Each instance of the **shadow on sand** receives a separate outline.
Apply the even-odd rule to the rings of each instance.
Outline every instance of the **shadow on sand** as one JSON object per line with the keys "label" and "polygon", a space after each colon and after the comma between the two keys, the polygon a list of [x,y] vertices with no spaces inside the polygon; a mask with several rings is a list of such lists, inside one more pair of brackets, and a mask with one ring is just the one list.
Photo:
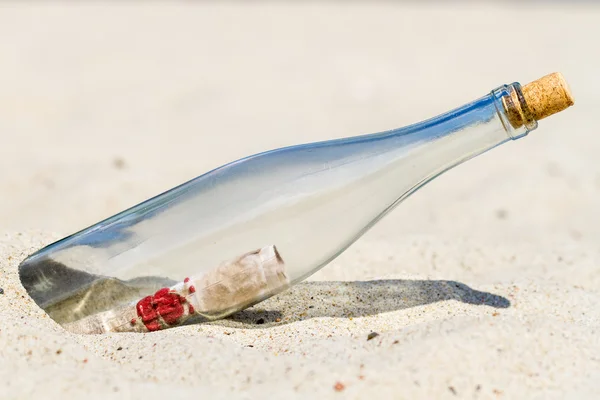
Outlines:
{"label": "shadow on sand", "polygon": [[468,304],[487,306],[497,308],[510,308],[510,301],[504,297],[490,293],[475,290],[460,282],[440,280],[374,280],[349,282],[336,281],[314,282],[303,282],[278,295],[264,301],[250,308],[234,314],[227,319],[210,322],[210,324],[230,327],[251,328],[262,328],[321,317],[331,317],[344,318],[365,316],[419,306],[447,300],[453,300]]}

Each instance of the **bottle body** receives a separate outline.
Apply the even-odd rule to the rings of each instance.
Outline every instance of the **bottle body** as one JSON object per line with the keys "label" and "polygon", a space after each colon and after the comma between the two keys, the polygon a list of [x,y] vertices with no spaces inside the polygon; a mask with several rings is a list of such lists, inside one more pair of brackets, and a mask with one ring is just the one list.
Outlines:
{"label": "bottle body", "polygon": [[[514,84],[499,88],[471,103],[422,123],[386,132],[285,148],[258,154],[223,166],[49,246],[30,256],[20,267],[21,278],[31,296],[44,308],[51,307],[81,292],[95,280],[107,277],[123,282],[139,282],[141,277],[156,277],[168,283],[207,272],[224,261],[266,246],[275,246],[285,264],[285,271],[291,284],[301,281],[334,259],[402,200],[432,179],[451,168],[507,141],[525,135],[532,127],[516,130],[508,124],[501,100],[515,90]],[[95,277],[83,283],[57,284],[60,272],[53,278],[47,271],[48,261]],[[156,288],[142,285],[136,295],[144,294]],[[86,315],[72,315],[66,319],[71,320]]]}

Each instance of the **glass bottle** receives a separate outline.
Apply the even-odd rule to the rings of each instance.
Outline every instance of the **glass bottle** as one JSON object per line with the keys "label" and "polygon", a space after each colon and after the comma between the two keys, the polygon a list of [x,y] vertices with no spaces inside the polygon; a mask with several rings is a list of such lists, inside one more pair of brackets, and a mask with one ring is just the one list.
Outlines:
{"label": "glass bottle", "polygon": [[[518,83],[500,86],[481,98],[424,122],[384,132],[283,148],[258,154],[227,164],[37,251],[18,267],[22,283],[35,301],[60,323],[67,324],[88,316],[122,307],[144,297],[155,304],[154,292],[166,286],[190,299],[190,285],[181,283],[186,277],[205,277],[203,287],[194,286],[194,292],[207,293],[208,287],[222,286],[212,296],[221,296],[222,303],[210,309],[196,303],[192,313],[206,319],[221,318],[279,292],[311,275],[334,259],[398,204],[425,184],[450,169],[501,144],[524,137],[538,126],[536,121],[574,104],[561,74],[552,74],[523,87]],[[269,283],[264,270],[227,269],[243,256],[251,253],[257,255],[248,265],[277,257],[279,278]],[[262,274],[260,290],[246,287],[253,273]],[[221,266],[221,275],[213,276],[217,266]]]}

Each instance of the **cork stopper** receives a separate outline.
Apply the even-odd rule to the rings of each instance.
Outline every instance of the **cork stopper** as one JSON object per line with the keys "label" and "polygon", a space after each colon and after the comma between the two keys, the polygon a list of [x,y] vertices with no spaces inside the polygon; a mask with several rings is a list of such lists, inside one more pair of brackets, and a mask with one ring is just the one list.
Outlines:
{"label": "cork stopper", "polygon": [[520,91],[512,91],[510,95],[503,98],[503,104],[507,113],[508,118],[512,126],[516,128],[526,125],[528,127],[535,122],[564,110],[574,104],[574,100],[568,85],[561,73],[556,72],[545,76],[523,86]]}
{"label": "cork stopper", "polygon": [[568,85],[561,73],[556,72],[545,76],[524,86],[522,90],[524,98],[533,118],[537,121],[564,110],[574,104],[574,100]]}

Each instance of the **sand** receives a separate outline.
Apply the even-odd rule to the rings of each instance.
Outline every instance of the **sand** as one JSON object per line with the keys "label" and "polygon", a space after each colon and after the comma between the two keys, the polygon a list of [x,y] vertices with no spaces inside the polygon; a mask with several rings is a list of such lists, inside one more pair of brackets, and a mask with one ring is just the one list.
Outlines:
{"label": "sand", "polygon": [[[229,5],[187,4],[137,6],[8,4],[0,5],[0,184],[0,365],[1,398],[164,398],[168,396],[206,398],[562,398],[596,398],[600,388],[600,214],[597,210],[600,182],[597,100],[600,60],[595,53],[600,9],[589,4],[518,7],[511,3],[459,6],[396,4]],[[554,71],[561,71],[571,85],[577,105],[544,121],[528,137],[502,146],[445,174],[411,197],[332,263],[301,285],[225,320],[145,334],[75,335],[65,332],[28,297],[17,277],[17,266],[30,252],[237,157],[285,145],[385,130],[427,118],[477,98],[498,85],[518,80],[524,83]],[[535,45],[522,39],[535,36]]]}

